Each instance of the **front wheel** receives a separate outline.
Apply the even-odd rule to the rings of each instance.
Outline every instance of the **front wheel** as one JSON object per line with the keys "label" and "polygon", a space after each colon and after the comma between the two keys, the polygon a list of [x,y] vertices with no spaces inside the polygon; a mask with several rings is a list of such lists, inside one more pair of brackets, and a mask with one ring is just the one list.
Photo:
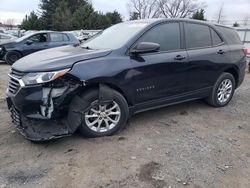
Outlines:
{"label": "front wheel", "polygon": [[114,90],[113,89],[112,98],[109,102],[104,103],[100,103],[98,99],[98,90],[91,90],[85,94],[81,97],[85,100],[89,101],[89,107],[87,111],[83,115],[82,122],[80,126],[80,131],[84,136],[91,137],[98,137],[109,136],[114,134],[120,130],[126,125],[128,118],[129,112],[127,102],[121,94]]}
{"label": "front wheel", "polygon": [[207,100],[208,104],[215,107],[223,107],[227,105],[231,100],[234,94],[236,85],[235,83],[235,79],[233,75],[229,73],[223,73],[218,79],[215,84],[211,93]]}
{"label": "front wheel", "polygon": [[18,52],[14,51],[9,51],[11,52],[7,52],[7,54],[5,56],[5,60],[7,64],[12,65],[23,56]]}

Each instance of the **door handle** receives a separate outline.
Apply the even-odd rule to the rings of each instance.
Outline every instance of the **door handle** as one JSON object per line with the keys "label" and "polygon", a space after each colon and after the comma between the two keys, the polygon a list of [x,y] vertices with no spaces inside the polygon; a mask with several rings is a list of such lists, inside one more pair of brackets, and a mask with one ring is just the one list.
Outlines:
{"label": "door handle", "polygon": [[180,55],[178,55],[173,59],[176,60],[180,61],[185,59],[187,57]]}
{"label": "door handle", "polygon": [[226,53],[222,50],[220,50],[216,53],[221,54],[223,54]]}

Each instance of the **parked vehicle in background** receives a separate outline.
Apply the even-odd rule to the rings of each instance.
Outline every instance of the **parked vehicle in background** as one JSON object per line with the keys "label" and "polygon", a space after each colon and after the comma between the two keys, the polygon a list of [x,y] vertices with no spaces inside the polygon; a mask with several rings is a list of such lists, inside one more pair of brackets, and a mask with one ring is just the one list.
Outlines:
{"label": "parked vehicle in background", "polygon": [[4,43],[12,41],[17,39],[17,37],[16,37],[2,33],[0,33],[0,46],[2,42],[3,43]]}
{"label": "parked vehicle in background", "polygon": [[77,30],[73,31],[65,31],[72,34],[79,40],[80,44],[81,43],[87,40],[98,33],[102,31],[103,30]]}
{"label": "parked vehicle in background", "polygon": [[0,44],[0,59],[2,59],[7,62],[6,63],[11,65],[19,59],[25,56],[38,51],[61,46],[70,45],[76,45],[80,43],[78,41],[72,34],[59,32],[45,31],[41,31],[39,32],[38,32],[23,36],[23,37],[19,38],[12,42]]}
{"label": "parked vehicle in background", "polygon": [[237,30],[241,39],[241,40],[246,48],[248,49],[248,56],[247,54],[249,61],[248,68],[250,73],[250,28],[237,28]]}
{"label": "parked vehicle in background", "polygon": [[224,107],[230,102],[236,89],[242,84],[245,74],[247,50],[243,46],[237,33],[234,29],[220,25],[199,21],[184,19],[155,19],[151,20],[140,20],[121,23],[110,27],[84,43],[80,46],[70,46],[51,49],[36,53],[21,59],[12,66],[9,85],[6,91],[8,106],[12,114],[13,121],[21,133],[30,140],[41,141],[70,135],[79,129],[84,136],[91,137],[109,136],[114,134],[125,126],[129,117],[134,114],[147,110],[198,99],[205,99],[212,107]]}
{"label": "parked vehicle in background", "polygon": [[21,31],[17,29],[15,30],[6,30],[5,33],[9,35],[11,35],[18,38],[21,37]]}

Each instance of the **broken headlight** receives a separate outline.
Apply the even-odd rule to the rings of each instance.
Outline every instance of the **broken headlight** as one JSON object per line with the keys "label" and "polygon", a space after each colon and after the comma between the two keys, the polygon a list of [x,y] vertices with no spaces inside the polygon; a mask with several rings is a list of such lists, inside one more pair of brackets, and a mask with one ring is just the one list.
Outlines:
{"label": "broken headlight", "polygon": [[60,77],[61,77],[67,73],[70,69],[65,69],[63,70],[51,72],[45,72],[33,73],[29,73],[25,75],[22,79],[25,85],[31,85],[45,83],[55,80]]}

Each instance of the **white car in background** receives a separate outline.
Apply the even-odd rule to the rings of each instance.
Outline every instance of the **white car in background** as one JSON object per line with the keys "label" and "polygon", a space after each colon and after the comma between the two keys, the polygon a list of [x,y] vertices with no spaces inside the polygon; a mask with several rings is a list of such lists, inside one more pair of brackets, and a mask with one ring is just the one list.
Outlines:
{"label": "white car in background", "polygon": [[0,33],[0,44],[3,43],[12,41],[16,39],[17,39],[17,37],[10,35],[2,33]]}
{"label": "white car in background", "polygon": [[244,45],[248,50],[248,54],[247,56],[249,60],[249,62],[248,69],[250,73],[250,28],[237,28],[237,30],[242,42],[244,43]]}
{"label": "white car in background", "polygon": [[250,28],[237,28],[237,30],[242,42],[243,42],[246,48],[248,48],[248,56],[250,59]]}

